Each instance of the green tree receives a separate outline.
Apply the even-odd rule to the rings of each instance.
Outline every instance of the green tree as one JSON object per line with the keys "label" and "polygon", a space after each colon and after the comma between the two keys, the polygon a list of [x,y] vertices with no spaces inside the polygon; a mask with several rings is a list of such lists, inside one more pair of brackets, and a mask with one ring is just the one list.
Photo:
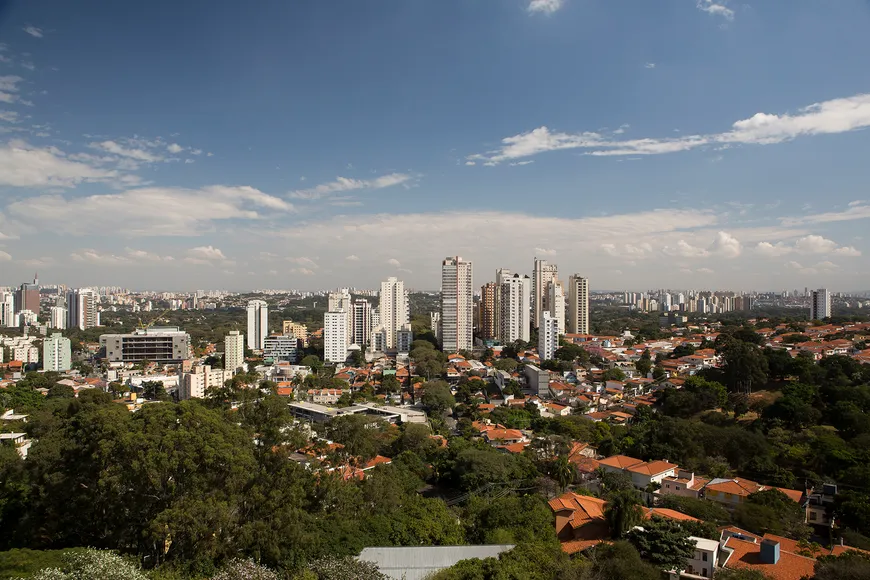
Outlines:
{"label": "green tree", "polygon": [[50,388],[47,394],[47,399],[71,399],[75,397],[75,391],[72,387],[68,385],[56,384]]}
{"label": "green tree", "polygon": [[818,558],[814,570],[814,574],[811,580],[839,580],[847,578],[851,580],[870,580],[870,559],[867,554],[855,551],[848,551],[839,556],[825,556]]}
{"label": "green tree", "polygon": [[608,494],[604,515],[613,537],[617,539],[623,538],[629,531],[643,520],[643,512],[639,494],[633,490],[619,490]]}
{"label": "green tree", "polygon": [[662,576],[661,570],[642,560],[638,552],[631,543],[624,541],[601,544],[593,549],[588,556],[590,570],[586,575],[579,577],[585,580],[660,580]]}
{"label": "green tree", "polygon": [[650,352],[647,348],[641,356],[639,360],[635,362],[635,366],[637,371],[642,377],[646,377],[650,372],[653,366]]}
{"label": "green tree", "polygon": [[313,580],[389,580],[389,577],[381,573],[375,564],[358,560],[349,556],[341,558],[333,557],[327,557],[311,562],[308,566],[308,570],[313,573]]}
{"label": "green tree", "polygon": [[767,381],[767,360],[757,346],[748,342],[736,341],[727,345],[723,353],[724,365],[724,375],[729,388],[733,391],[751,393],[753,385],[764,385]]}
{"label": "green tree", "polygon": [[809,534],[809,529],[804,523],[805,514],[799,503],[792,500],[782,492],[775,488],[750,494],[737,508],[734,513],[734,520],[741,527],[758,534],[769,533],[788,536],[794,539],[806,539]]}
{"label": "green tree", "polygon": [[518,366],[518,362],[516,360],[508,358],[503,358],[496,360],[493,364],[494,368],[505,371],[510,372],[515,371]]}
{"label": "green tree", "polygon": [[625,373],[619,367],[614,367],[604,372],[603,378],[606,380],[622,381],[625,380]]}
{"label": "green tree", "polygon": [[147,400],[166,401],[170,399],[169,395],[166,391],[162,381],[146,381],[142,383],[141,387],[143,391],[142,396]]}
{"label": "green tree", "polygon": [[430,415],[437,416],[442,416],[453,408],[455,404],[455,400],[447,383],[443,381],[437,380],[424,383],[423,388],[422,402]]}
{"label": "green tree", "polygon": [[695,542],[689,538],[689,533],[679,522],[664,518],[654,517],[643,524],[642,529],[634,529],[628,532],[627,537],[628,541],[633,544],[642,558],[665,571],[685,569],[688,560],[695,554]]}
{"label": "green tree", "polygon": [[561,491],[562,490],[566,489],[569,484],[573,482],[575,473],[574,467],[568,460],[567,456],[562,455],[553,463],[551,475],[558,483]]}
{"label": "green tree", "polygon": [[147,580],[146,576],[134,565],[127,560],[112,552],[90,549],[69,552],[63,555],[64,565],[60,568],[47,568],[40,571],[29,578],[32,580],[92,580],[98,578],[102,580]]}

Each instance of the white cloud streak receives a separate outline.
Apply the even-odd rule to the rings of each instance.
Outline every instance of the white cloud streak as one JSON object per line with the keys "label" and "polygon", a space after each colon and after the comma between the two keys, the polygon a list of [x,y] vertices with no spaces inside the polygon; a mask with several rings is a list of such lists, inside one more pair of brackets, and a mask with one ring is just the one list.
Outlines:
{"label": "white cloud streak", "polygon": [[549,14],[553,14],[564,6],[564,0],[531,0],[527,8],[527,11],[532,14],[538,13]]}
{"label": "white cloud streak", "polygon": [[21,29],[26,33],[36,38],[42,38],[44,35],[44,31],[36,26],[29,25]]}
{"label": "white cloud streak", "polygon": [[370,180],[360,180],[337,176],[335,181],[318,185],[314,188],[297,190],[290,192],[289,196],[294,199],[307,200],[317,200],[331,195],[331,194],[356,190],[376,190],[409,183],[415,178],[411,174],[393,173]]}
{"label": "white cloud streak", "polygon": [[734,19],[734,11],[726,6],[724,1],[708,0],[698,0],[696,5],[698,9],[711,15],[720,16],[729,21]]}
{"label": "white cloud streak", "polygon": [[729,131],[717,134],[699,135],[690,135],[674,138],[649,138],[620,141],[606,138],[598,132],[567,133],[553,132],[546,125],[528,132],[501,139],[501,148],[482,154],[475,154],[467,157],[468,161],[494,165],[507,161],[524,158],[550,151],[580,149],[593,156],[653,155],[686,151],[706,146],[767,145],[785,142],[802,136],[843,133],[863,128],[870,127],[870,94],[861,94],[850,97],[835,99],[811,105],[798,110],[795,114],[776,114],[758,113],[749,118],[736,121]]}

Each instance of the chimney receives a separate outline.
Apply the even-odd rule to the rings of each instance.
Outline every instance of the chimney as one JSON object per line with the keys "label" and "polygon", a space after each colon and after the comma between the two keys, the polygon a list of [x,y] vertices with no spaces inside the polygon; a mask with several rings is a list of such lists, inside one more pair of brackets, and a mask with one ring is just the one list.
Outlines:
{"label": "chimney", "polygon": [[761,541],[760,550],[760,559],[762,563],[772,565],[777,564],[780,558],[780,543],[769,539],[765,539]]}

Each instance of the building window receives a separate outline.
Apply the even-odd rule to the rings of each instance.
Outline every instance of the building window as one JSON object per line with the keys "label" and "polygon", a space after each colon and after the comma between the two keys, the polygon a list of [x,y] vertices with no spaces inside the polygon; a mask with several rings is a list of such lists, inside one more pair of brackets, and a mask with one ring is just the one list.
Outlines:
{"label": "building window", "polygon": [[707,570],[706,568],[702,568],[702,575],[706,577],[707,577]]}
{"label": "building window", "polygon": [[[704,552],[703,554],[702,552],[702,560],[705,562],[709,561],[708,560],[708,553]],[[705,574],[706,576],[706,571]]]}
{"label": "building window", "polygon": [[809,519],[814,522],[817,518],[817,516],[816,512],[812,511],[811,511],[809,515]]}

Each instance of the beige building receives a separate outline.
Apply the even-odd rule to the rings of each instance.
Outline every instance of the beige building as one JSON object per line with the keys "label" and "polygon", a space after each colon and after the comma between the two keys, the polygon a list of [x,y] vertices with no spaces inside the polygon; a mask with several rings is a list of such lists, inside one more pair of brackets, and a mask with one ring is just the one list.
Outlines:
{"label": "beige building", "polygon": [[308,332],[307,327],[303,324],[287,320],[282,321],[282,334],[286,336],[293,336],[297,339],[303,341],[303,345],[307,347],[308,339]]}
{"label": "beige building", "polygon": [[226,381],[232,379],[233,373],[222,369],[213,369],[207,365],[193,367],[190,372],[184,374],[179,388],[179,399],[184,400],[195,398],[204,398],[209,389],[216,388],[223,386]]}
{"label": "beige building", "polygon": [[590,323],[589,314],[589,282],[587,278],[583,277],[578,274],[574,274],[569,277],[567,324],[567,332],[571,334],[589,334]]}

